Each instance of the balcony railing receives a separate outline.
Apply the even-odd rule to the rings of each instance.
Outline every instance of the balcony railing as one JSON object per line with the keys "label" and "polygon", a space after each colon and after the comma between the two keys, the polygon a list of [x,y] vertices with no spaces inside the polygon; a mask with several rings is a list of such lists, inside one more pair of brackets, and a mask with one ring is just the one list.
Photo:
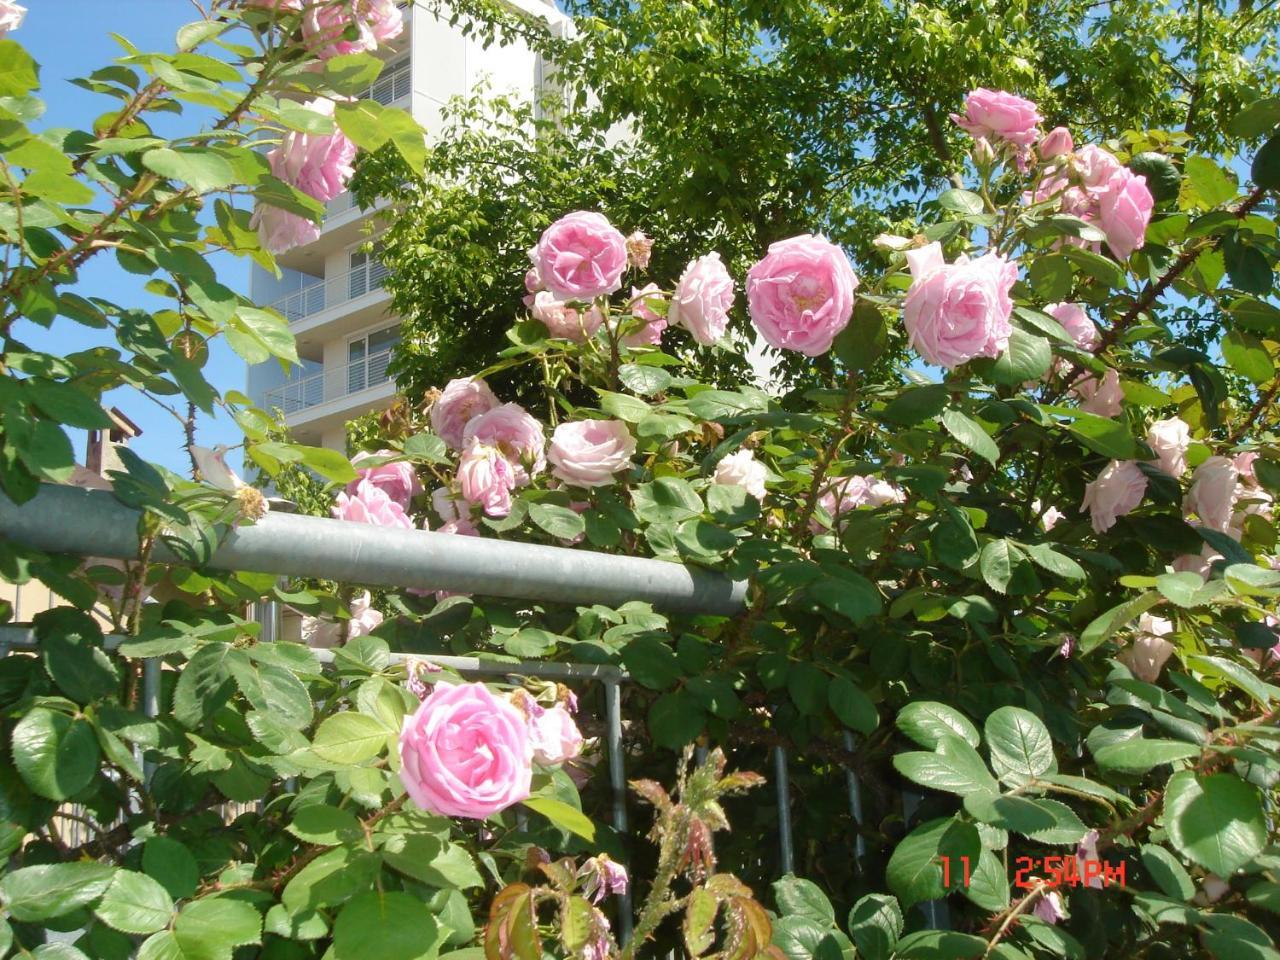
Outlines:
{"label": "balcony railing", "polygon": [[275,301],[270,306],[277,310],[290,322],[298,321],[381,288],[388,274],[387,267],[375,260],[356,267],[347,273],[314,282]]}
{"label": "balcony railing", "polygon": [[387,371],[392,351],[385,350],[346,364],[325,370],[266,391],[263,402],[266,409],[279,408],[287,415],[360,392],[392,380]]}

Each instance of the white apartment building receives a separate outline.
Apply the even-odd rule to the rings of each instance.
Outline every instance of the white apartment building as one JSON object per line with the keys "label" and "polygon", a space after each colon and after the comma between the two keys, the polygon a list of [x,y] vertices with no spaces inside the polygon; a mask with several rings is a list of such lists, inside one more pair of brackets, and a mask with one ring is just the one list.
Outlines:
{"label": "white apartment building", "polygon": [[[359,249],[370,238],[366,225],[373,211],[361,212],[348,192],[330,200],[320,239],[276,257],[283,274],[279,278],[254,264],[248,292],[255,303],[276,308],[289,320],[303,365],[284,375],[275,360],[248,368],[247,393],[261,408],[281,410],[296,442],[344,450],[346,422],[363,413],[390,405],[396,387],[387,372],[391,351],[399,339],[399,323],[383,287],[386,270],[375,258]],[[410,5],[405,8],[406,30],[384,54],[388,64],[365,97],[409,110],[432,137],[440,128],[441,107],[452,97],[467,94],[483,80],[494,93],[536,96],[550,70],[523,42],[487,49],[427,11]],[[561,35],[571,24],[551,0],[504,0],[509,6],[544,19],[550,32]]]}

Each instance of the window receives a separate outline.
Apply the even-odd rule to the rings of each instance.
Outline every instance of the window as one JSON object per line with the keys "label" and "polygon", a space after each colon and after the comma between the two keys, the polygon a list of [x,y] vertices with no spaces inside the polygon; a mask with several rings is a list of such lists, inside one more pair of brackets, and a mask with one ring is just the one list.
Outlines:
{"label": "window", "polygon": [[375,244],[375,250],[371,253],[360,250],[354,250],[349,253],[350,270],[348,277],[348,299],[354,299],[371,291],[381,288],[388,272],[386,268],[377,257],[379,245]]}
{"label": "window", "polygon": [[390,378],[387,373],[391,348],[400,341],[399,324],[394,324],[350,340],[348,346],[348,393],[352,393],[387,382]]}
{"label": "window", "polygon": [[409,96],[411,91],[411,67],[410,58],[406,57],[384,67],[379,77],[361,97],[363,99],[371,99],[383,105],[389,105]]}

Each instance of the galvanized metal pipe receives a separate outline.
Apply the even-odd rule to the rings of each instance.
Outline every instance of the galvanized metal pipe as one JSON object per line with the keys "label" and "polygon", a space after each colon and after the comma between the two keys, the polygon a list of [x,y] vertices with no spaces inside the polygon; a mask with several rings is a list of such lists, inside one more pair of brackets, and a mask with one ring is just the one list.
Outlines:
{"label": "galvanized metal pipe", "polygon": [[[851,767],[846,767],[845,771],[850,803],[850,810],[853,821],[859,830],[855,837],[855,866],[860,873],[862,866],[862,860],[866,852],[866,841],[860,830],[864,821],[861,786],[856,774]],[[842,732],[845,749],[850,752],[854,751],[856,743],[852,731],[846,730]]]}
{"label": "galvanized metal pipe", "polygon": [[[606,715],[606,740],[610,780],[612,792],[614,828],[620,836],[625,836],[628,828],[626,801],[626,784],[622,740],[622,731],[619,677],[604,680]],[[619,919],[619,944],[625,947],[631,939],[633,931],[633,908],[631,891],[629,887],[619,895],[618,909]]]}
{"label": "galvanized metal pipe", "polygon": [[[665,561],[487,538],[395,529],[360,523],[272,512],[257,523],[241,525],[228,533],[207,565],[212,569],[251,571],[391,587],[464,592],[491,596],[586,604],[616,604],[639,599],[670,610],[733,615],[743,610],[747,584],[709,571]],[[139,556],[138,511],[116,500],[112,493],[44,483],[35,498],[20,506],[0,495],[0,535],[44,551],[134,560]],[[180,560],[157,543],[152,559],[172,562]]]}
{"label": "galvanized metal pipe", "polygon": [[786,749],[776,745],[773,749],[773,759],[778,810],[779,838],[782,873],[786,875],[794,872],[794,855],[790,801],[789,775]]}

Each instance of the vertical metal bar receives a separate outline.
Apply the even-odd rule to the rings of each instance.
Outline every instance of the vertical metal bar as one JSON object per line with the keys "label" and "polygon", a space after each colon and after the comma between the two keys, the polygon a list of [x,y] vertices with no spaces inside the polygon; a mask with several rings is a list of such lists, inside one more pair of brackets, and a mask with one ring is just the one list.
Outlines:
{"label": "vertical metal bar", "polygon": [[[852,819],[859,830],[855,837],[855,866],[857,870],[861,871],[861,862],[866,853],[866,842],[860,828],[864,824],[861,786],[856,774],[851,767],[846,766],[845,771]],[[857,743],[851,731],[845,730],[843,734],[844,745],[847,751],[853,752]]]}
{"label": "vertical metal bar", "polygon": [[790,874],[794,872],[794,856],[790,802],[789,776],[787,766],[787,755],[785,749],[776,745],[773,749],[773,756],[778,812],[779,834],[782,874]]}
{"label": "vertical metal bar", "polygon": [[[155,718],[159,716],[160,710],[161,675],[162,663],[159,658],[145,659],[143,665],[143,706],[144,714],[149,718]],[[155,767],[154,763],[147,761],[144,765],[144,775],[145,785],[149,786]]]}
{"label": "vertical metal bar", "polygon": [[[949,910],[945,899],[922,902],[919,906],[924,914],[929,929],[940,930],[950,929]],[[902,794],[902,804],[904,823],[909,826],[910,822],[923,799],[922,795],[914,791],[904,790]]]}
{"label": "vertical metal bar", "polygon": [[[620,687],[617,680],[604,680],[606,715],[606,736],[610,779],[612,790],[614,828],[621,837],[627,834],[626,786],[622,741]],[[633,929],[632,904],[630,889],[619,895],[619,942],[623,947],[630,941]]]}

